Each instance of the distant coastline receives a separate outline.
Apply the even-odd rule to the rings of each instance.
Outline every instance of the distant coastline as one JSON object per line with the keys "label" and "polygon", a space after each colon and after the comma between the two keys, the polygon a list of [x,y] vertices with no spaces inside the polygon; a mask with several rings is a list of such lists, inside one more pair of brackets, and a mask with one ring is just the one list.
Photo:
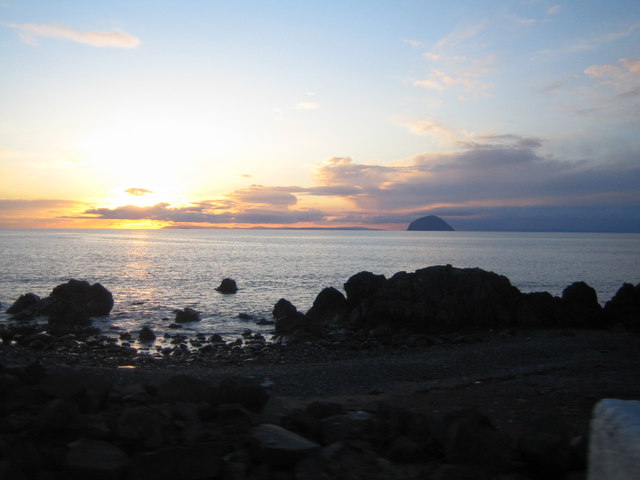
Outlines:
{"label": "distant coastline", "polygon": [[385,229],[381,229],[365,227],[359,227],[355,226],[349,227],[266,227],[262,226],[246,227],[226,227],[204,226],[166,226],[161,229],[203,229],[241,230],[320,230],[365,231],[386,231]]}

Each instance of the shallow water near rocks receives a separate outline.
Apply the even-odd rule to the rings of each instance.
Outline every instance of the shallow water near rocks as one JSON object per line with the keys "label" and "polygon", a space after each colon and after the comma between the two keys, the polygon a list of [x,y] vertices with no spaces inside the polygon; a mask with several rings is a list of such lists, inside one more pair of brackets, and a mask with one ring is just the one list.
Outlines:
{"label": "shallow water near rocks", "polygon": [[[246,328],[267,335],[273,328],[256,324],[259,319],[271,320],[271,310],[279,298],[287,298],[302,311],[307,311],[322,288],[332,286],[340,289],[350,276],[364,270],[389,276],[399,271],[411,271],[432,265],[451,264],[457,267],[478,267],[504,275],[523,292],[546,291],[558,296],[566,286],[576,281],[584,281],[596,289],[601,305],[608,301],[624,282],[637,284],[640,280],[640,234],[359,231],[272,230],[14,230],[0,230],[0,250],[3,260],[0,282],[1,321],[9,320],[4,310],[20,295],[30,291],[44,297],[57,285],[73,278],[101,283],[113,293],[116,303],[110,316],[94,321],[108,335],[118,336],[123,332],[138,332],[143,325],[148,325],[158,334],[159,342],[165,332],[193,335],[218,333],[228,340],[235,338]],[[175,317],[174,309],[192,308],[201,313],[201,322],[183,324],[181,329],[169,329]],[[214,290],[226,276],[235,279],[240,290],[235,294],[222,294]]]}

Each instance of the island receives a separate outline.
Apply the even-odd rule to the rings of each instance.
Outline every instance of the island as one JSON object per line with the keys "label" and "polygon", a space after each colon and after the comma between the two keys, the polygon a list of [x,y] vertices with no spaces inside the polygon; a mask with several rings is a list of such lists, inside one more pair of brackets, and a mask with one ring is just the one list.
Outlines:
{"label": "island", "polygon": [[415,220],[410,223],[407,229],[409,231],[455,231],[449,224],[439,217],[434,215],[430,215],[428,216],[422,217]]}

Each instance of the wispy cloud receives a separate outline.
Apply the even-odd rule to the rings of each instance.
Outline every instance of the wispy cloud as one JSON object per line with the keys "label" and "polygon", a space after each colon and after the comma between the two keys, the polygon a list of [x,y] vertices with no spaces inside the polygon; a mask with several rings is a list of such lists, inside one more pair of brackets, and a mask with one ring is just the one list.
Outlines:
{"label": "wispy cloud", "polygon": [[420,41],[412,39],[403,39],[403,42],[413,47],[418,47],[422,46],[423,43]]}
{"label": "wispy cloud", "polygon": [[443,142],[451,143],[465,134],[441,123],[437,121],[426,119],[413,120],[399,117],[393,119],[394,124],[405,127],[415,134],[433,137],[437,140]]}
{"label": "wispy cloud", "polygon": [[426,52],[422,54],[427,62],[427,74],[422,78],[415,78],[410,81],[413,86],[424,88],[438,92],[453,92],[458,94],[458,99],[464,101],[476,98],[491,97],[490,91],[496,86],[487,80],[487,76],[496,71],[495,65],[497,59],[495,55],[486,52],[486,46],[478,38],[487,28],[487,23],[479,23],[474,25],[457,29],[436,43]]}
{"label": "wispy cloud", "polygon": [[570,54],[599,49],[619,40],[629,37],[640,29],[640,22],[635,22],[622,29],[601,34],[577,39],[563,46],[559,46],[551,50],[543,50],[541,53],[545,55],[554,56],[560,54]]}
{"label": "wispy cloud", "polygon": [[143,188],[130,188],[125,190],[125,192],[134,196],[142,196],[153,193],[153,191]]}
{"label": "wispy cloud", "polygon": [[563,9],[562,5],[557,4],[559,5],[554,5],[548,8],[547,13],[549,15],[556,15],[561,12],[562,8]]}
{"label": "wispy cloud", "polygon": [[483,22],[472,25],[456,29],[450,34],[438,41],[436,45],[439,48],[456,46],[470,39],[475,37],[486,28],[487,24]]}
{"label": "wispy cloud", "polygon": [[598,85],[607,86],[615,89],[619,96],[626,98],[634,96],[636,91],[640,88],[640,58],[630,59],[632,58],[621,58],[617,65],[607,64],[590,66],[584,70],[585,74],[597,81]]}
{"label": "wispy cloud", "polygon": [[24,42],[32,45],[37,43],[38,38],[53,38],[70,40],[79,43],[101,48],[122,48],[129,49],[138,47],[141,43],[139,38],[126,32],[117,30],[110,32],[102,32],[79,30],[71,29],[62,25],[32,24],[3,24],[6,26],[15,29],[20,37]]}
{"label": "wispy cloud", "polygon": [[539,93],[550,94],[554,94],[558,92],[564,88],[567,84],[571,82],[571,78],[566,78],[557,80],[547,84],[536,90]]}

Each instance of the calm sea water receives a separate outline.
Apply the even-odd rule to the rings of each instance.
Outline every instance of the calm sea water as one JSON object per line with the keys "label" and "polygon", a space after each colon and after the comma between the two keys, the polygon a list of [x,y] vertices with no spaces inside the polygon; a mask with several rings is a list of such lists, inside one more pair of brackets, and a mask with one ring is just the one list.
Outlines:
{"label": "calm sea water", "polygon": [[[638,283],[640,279],[640,234],[605,234],[368,231],[251,230],[0,230],[0,251],[2,255],[0,282],[0,300],[5,308],[23,293],[32,292],[44,297],[57,285],[73,278],[102,283],[114,294],[116,303],[111,316],[96,321],[106,332],[137,331],[143,323],[163,331],[174,317],[173,309],[191,307],[201,312],[202,322],[185,326],[189,332],[219,333],[230,338],[247,328],[267,332],[271,327],[257,327],[254,321],[239,320],[238,313],[247,313],[257,318],[270,318],[271,307],[283,296],[303,311],[308,310],[318,292],[327,285],[339,288],[353,274],[365,270],[389,276],[398,271],[411,271],[431,265],[451,264],[457,267],[480,267],[506,276],[522,291],[547,291],[557,296],[571,282],[583,280],[595,288],[603,305],[624,282]],[[225,276],[235,278],[241,291],[234,295],[222,295],[214,290]],[[3,312],[0,321],[8,319]]]}

